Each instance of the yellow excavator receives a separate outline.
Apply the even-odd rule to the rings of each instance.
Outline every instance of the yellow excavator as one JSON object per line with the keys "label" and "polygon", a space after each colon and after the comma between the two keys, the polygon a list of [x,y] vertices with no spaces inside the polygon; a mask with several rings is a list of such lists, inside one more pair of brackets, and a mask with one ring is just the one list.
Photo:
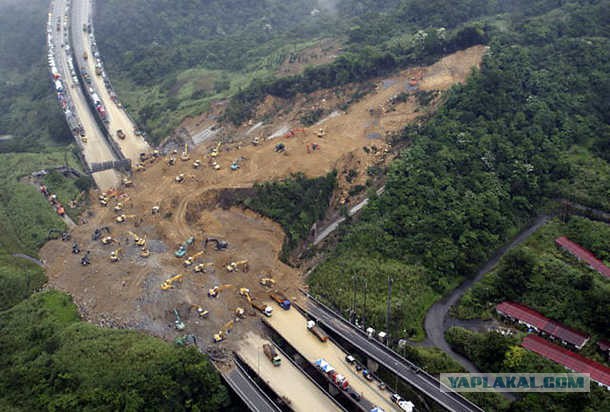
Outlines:
{"label": "yellow excavator", "polygon": [[260,282],[261,285],[267,287],[271,287],[275,286],[276,283],[274,279],[273,278],[265,277],[263,278],[261,278],[259,282]]}
{"label": "yellow excavator", "polygon": [[177,281],[182,281],[183,277],[184,276],[180,274],[176,274],[163,282],[160,287],[162,291],[163,290],[168,290],[174,288],[173,283]]}
{"label": "yellow excavator", "polygon": [[209,314],[209,311],[204,309],[200,306],[192,303],[190,307],[196,309],[197,313],[198,313],[199,317],[203,318],[207,318]]}
{"label": "yellow excavator", "polygon": [[110,261],[114,263],[119,261],[122,250],[123,249],[119,248],[111,252],[110,257]]}
{"label": "yellow excavator", "polygon": [[218,142],[217,146],[211,151],[210,156],[213,158],[217,157],[219,155],[221,146],[222,146],[222,142]]}
{"label": "yellow excavator", "polygon": [[114,211],[117,212],[119,212],[123,210],[124,208],[124,203],[122,202],[118,202],[114,207]]}
{"label": "yellow excavator", "polygon": [[217,334],[214,334],[213,339],[215,343],[217,343],[221,342],[225,339],[227,334],[229,334],[232,329],[234,322],[235,321],[231,320],[225,324]]}
{"label": "yellow excavator", "polygon": [[111,236],[106,236],[101,239],[101,241],[103,245],[107,245],[115,242],[115,238],[114,240]]}
{"label": "yellow excavator", "polygon": [[186,161],[190,160],[190,156],[188,150],[188,145],[189,144],[185,143],[184,148],[184,150],[181,155],[180,158],[182,161]]}
{"label": "yellow excavator", "polygon": [[141,251],[140,253],[140,257],[145,258],[149,257],[150,256],[150,252],[149,249],[144,247]]}
{"label": "yellow excavator", "polygon": [[232,272],[237,272],[241,269],[244,272],[248,272],[249,268],[248,264],[248,260],[242,260],[240,261],[232,262],[227,265],[226,267],[227,271]]}
{"label": "yellow excavator", "polygon": [[199,256],[202,256],[205,252],[203,251],[201,251],[185,259],[183,263],[185,267],[191,266]]}
{"label": "yellow excavator", "polygon": [[217,298],[220,292],[225,289],[230,288],[233,286],[230,284],[226,284],[219,286],[215,286],[212,288],[208,290],[208,296],[213,298]]}
{"label": "yellow excavator", "polygon": [[243,308],[239,307],[237,307],[234,312],[235,316],[236,316],[236,320],[245,318],[245,311]]}
{"label": "yellow excavator", "polygon": [[194,272],[199,273],[205,273],[208,267],[210,267],[214,266],[214,264],[213,262],[209,262],[207,263],[203,263],[199,264],[194,267]]}
{"label": "yellow excavator", "polygon": [[122,223],[129,219],[137,217],[137,215],[127,215],[123,214],[118,216],[117,216],[115,220],[118,223]]}
{"label": "yellow excavator", "polygon": [[137,246],[142,247],[144,247],[146,244],[146,239],[143,237],[141,237],[134,233],[135,232],[128,231],[129,234],[134,238],[134,242]]}

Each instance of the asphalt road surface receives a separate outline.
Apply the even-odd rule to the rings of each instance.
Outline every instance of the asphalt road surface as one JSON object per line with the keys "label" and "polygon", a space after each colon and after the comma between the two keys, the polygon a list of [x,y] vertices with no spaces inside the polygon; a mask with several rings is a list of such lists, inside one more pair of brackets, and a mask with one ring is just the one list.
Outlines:
{"label": "asphalt road surface", "polygon": [[373,339],[369,339],[365,333],[357,329],[331,310],[320,305],[309,298],[304,304],[303,309],[316,319],[322,326],[331,330],[346,340],[383,366],[445,408],[451,411],[483,411],[480,408],[456,393],[441,391],[439,381],[379,342]]}
{"label": "asphalt road surface", "polygon": [[222,374],[225,380],[245,403],[251,411],[258,412],[279,412],[281,411],[269,398],[264,395],[258,387],[246,373],[237,365],[228,372]]}

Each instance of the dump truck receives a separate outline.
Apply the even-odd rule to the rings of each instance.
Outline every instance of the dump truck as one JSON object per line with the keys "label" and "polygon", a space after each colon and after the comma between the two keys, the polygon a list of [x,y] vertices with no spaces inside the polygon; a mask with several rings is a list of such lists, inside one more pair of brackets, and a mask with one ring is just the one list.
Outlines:
{"label": "dump truck", "polygon": [[291,306],[291,304],[290,300],[286,298],[286,296],[279,292],[274,292],[269,295],[271,299],[272,299],[279,304],[281,308],[285,310],[289,310]]}
{"label": "dump truck", "polygon": [[321,328],[317,326],[316,322],[312,320],[311,320],[307,322],[307,329],[315,335],[316,335],[321,342],[325,342],[328,340],[328,336]]}
{"label": "dump truck", "polygon": [[273,363],[273,366],[279,366],[282,364],[282,360],[273,346],[269,343],[265,343],[264,345],[263,343],[263,352],[265,352],[265,356]]}
{"label": "dump truck", "polygon": [[267,317],[271,317],[272,316],[273,308],[261,302],[256,301],[252,301],[251,304],[253,308],[259,311]]}
{"label": "dump truck", "polygon": [[266,357],[271,361],[274,366],[279,367],[281,364],[281,359],[272,345],[268,343],[264,343],[266,344],[263,344],[263,350]]}

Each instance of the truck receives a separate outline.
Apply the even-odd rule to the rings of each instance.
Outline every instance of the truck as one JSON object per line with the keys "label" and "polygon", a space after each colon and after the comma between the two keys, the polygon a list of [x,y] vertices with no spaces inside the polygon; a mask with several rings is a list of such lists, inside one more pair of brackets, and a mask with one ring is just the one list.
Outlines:
{"label": "truck", "polygon": [[328,375],[331,380],[340,388],[343,390],[347,390],[349,386],[349,384],[348,380],[344,376],[340,374],[335,371],[331,371]]}
{"label": "truck", "polygon": [[266,357],[271,361],[274,366],[279,367],[281,364],[281,359],[272,345],[268,343],[264,343],[266,344],[263,344],[263,350]]}
{"label": "truck", "polygon": [[251,306],[255,309],[261,312],[262,313],[267,317],[271,317],[272,316],[273,308],[261,302],[256,301],[252,301]]}
{"label": "truck", "polygon": [[281,308],[285,310],[289,310],[291,306],[291,303],[289,299],[284,295],[280,292],[274,292],[269,294],[270,298],[272,299],[279,304]]}
{"label": "truck", "polygon": [[88,55],[87,51],[84,51],[83,54],[83,59],[86,60],[88,59]]}
{"label": "truck", "polygon": [[125,133],[121,130],[123,129],[118,129],[116,133],[117,133],[117,137],[122,140],[124,140],[126,137]]}
{"label": "truck", "polygon": [[328,340],[328,336],[321,328],[317,326],[316,322],[310,319],[307,323],[307,329],[315,335],[316,335],[321,342],[325,342]]}

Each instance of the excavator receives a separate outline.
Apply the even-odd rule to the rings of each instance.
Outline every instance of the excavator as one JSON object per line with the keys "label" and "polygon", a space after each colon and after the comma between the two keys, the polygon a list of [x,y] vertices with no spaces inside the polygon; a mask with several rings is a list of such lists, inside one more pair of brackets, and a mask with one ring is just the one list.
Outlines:
{"label": "excavator", "polygon": [[123,210],[124,208],[124,203],[122,202],[118,202],[114,207],[114,211],[117,212],[119,212]]}
{"label": "excavator", "polygon": [[193,254],[195,255],[190,256],[186,259],[185,259],[183,263],[185,267],[191,266],[199,256],[201,256],[205,253],[204,251],[200,251],[200,252]]}
{"label": "excavator", "polygon": [[181,244],[174,254],[176,257],[180,258],[184,257],[189,247],[190,246],[194,243],[195,239],[195,238],[191,236],[185,242]]}
{"label": "excavator", "polygon": [[110,257],[110,261],[114,263],[119,261],[122,250],[123,249],[119,248],[111,252]]}
{"label": "excavator", "polygon": [[101,241],[103,245],[107,245],[115,242],[115,241],[111,236],[107,236],[103,238],[102,237]]}
{"label": "excavator", "polygon": [[72,253],[74,254],[78,254],[80,253],[80,249],[77,243],[78,242],[73,242],[72,247]]}
{"label": "excavator", "polygon": [[124,178],[122,179],[122,183],[125,187],[129,187],[133,186],[133,181],[128,178]]}
{"label": "excavator", "polygon": [[245,318],[245,311],[243,308],[239,307],[237,307],[234,312],[236,319],[241,319]]}
{"label": "excavator", "polygon": [[208,267],[210,267],[214,266],[214,264],[213,262],[209,262],[207,263],[203,263],[199,264],[194,267],[194,272],[199,273],[205,273]]}
{"label": "excavator", "polygon": [[183,183],[185,179],[185,175],[186,174],[182,173],[175,177],[175,182],[178,183]]}
{"label": "excavator", "polygon": [[225,324],[217,334],[214,334],[213,339],[215,343],[217,343],[221,342],[225,339],[227,334],[229,334],[232,329],[234,322],[232,319]]}
{"label": "excavator", "polygon": [[271,287],[275,286],[276,283],[274,279],[273,278],[265,277],[263,278],[261,278],[259,282],[260,282],[261,285],[267,287]]}
{"label": "excavator", "polygon": [[175,320],[174,325],[175,323],[175,328],[180,331],[185,329],[185,325],[183,321],[181,319],[177,310],[178,309],[173,309],[174,314],[176,319]]}
{"label": "excavator", "polygon": [[227,248],[229,244],[226,240],[222,240],[215,238],[206,238],[205,242],[204,243],[204,249],[206,249],[209,242],[213,242],[215,243],[215,247],[217,251],[223,250]]}
{"label": "excavator", "polygon": [[146,239],[142,237],[140,237],[136,234],[134,232],[128,231],[129,234],[134,238],[134,242],[137,246],[142,247],[144,247],[146,244]]}
{"label": "excavator", "polygon": [[168,290],[174,288],[173,283],[177,281],[182,281],[183,277],[183,275],[179,274],[175,274],[175,275],[168,279],[163,282],[160,287],[162,291],[163,290]]}
{"label": "excavator", "polygon": [[182,153],[180,157],[181,161],[186,161],[190,160],[190,156],[188,150],[188,145],[186,142],[184,146],[184,150]]}
{"label": "excavator", "polygon": [[168,166],[172,166],[175,165],[176,159],[175,157],[171,156],[170,156],[167,161]]}
{"label": "excavator", "polygon": [[249,268],[248,264],[248,260],[242,260],[240,261],[232,262],[227,265],[226,267],[227,271],[232,272],[238,272],[240,269],[244,272],[248,272]]}
{"label": "excavator", "polygon": [[213,149],[212,150],[210,154],[210,157],[214,158],[218,156],[219,155],[221,146],[222,146],[222,142],[218,142],[217,146]]}
{"label": "excavator", "polygon": [[160,206],[156,205],[151,208],[151,212],[154,216],[155,215],[160,213]]}
{"label": "excavator", "polygon": [[141,252],[140,253],[140,257],[145,258],[149,257],[150,256],[150,252],[148,248],[142,248]]}
{"label": "excavator", "polygon": [[71,237],[69,233],[58,229],[52,229],[48,231],[47,238],[48,240],[61,238],[63,242],[64,241],[67,241],[71,239]]}
{"label": "excavator", "polygon": [[201,165],[201,161],[198,159],[194,161],[192,166],[193,166],[194,169],[198,169]]}
{"label": "excavator", "polygon": [[118,216],[117,216],[115,220],[118,223],[122,223],[129,219],[137,217],[137,215],[127,215],[123,214]]}
{"label": "excavator", "polygon": [[195,304],[191,304],[190,308],[192,308],[196,309],[197,312],[199,317],[203,318],[207,318],[209,314],[209,311],[204,309],[200,306]]}
{"label": "excavator", "polygon": [[224,285],[218,286],[214,286],[214,287],[208,290],[208,296],[213,298],[217,298],[220,292],[225,289],[230,288],[233,286],[230,284],[226,284]]}

